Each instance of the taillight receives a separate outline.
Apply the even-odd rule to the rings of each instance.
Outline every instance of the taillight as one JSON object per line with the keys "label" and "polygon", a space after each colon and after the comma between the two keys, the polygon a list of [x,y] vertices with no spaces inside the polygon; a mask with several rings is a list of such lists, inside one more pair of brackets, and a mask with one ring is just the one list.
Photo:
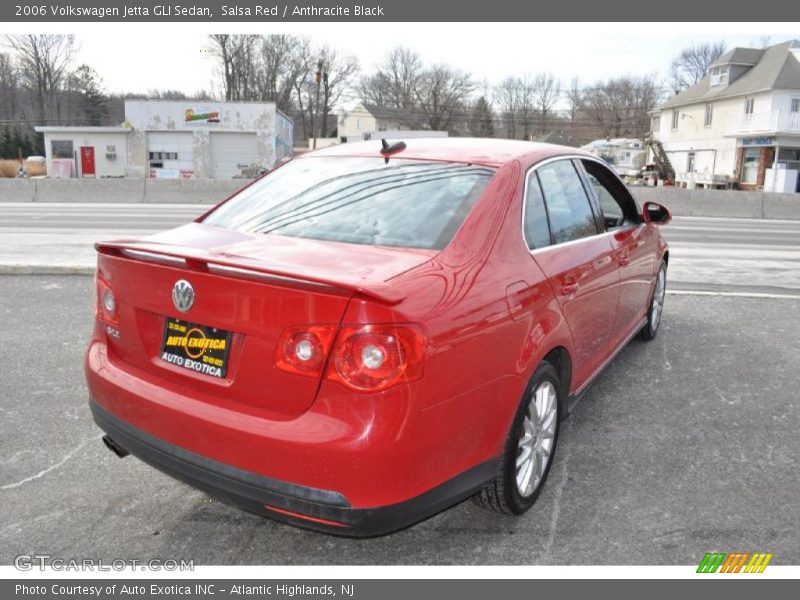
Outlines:
{"label": "taillight", "polygon": [[[275,352],[275,367],[287,372],[313,377],[320,377],[327,363],[326,378],[340,383],[356,391],[382,391],[397,383],[421,378],[423,370],[424,344],[424,335],[418,326],[407,324],[375,324],[369,325],[342,326],[337,333],[337,326],[300,326],[285,330],[280,337]],[[335,347],[331,348],[335,337]]]}
{"label": "taillight", "polygon": [[276,349],[275,364],[280,369],[292,373],[317,377],[321,376],[327,355],[336,332],[337,326],[305,326],[291,328],[284,331],[280,338]]}
{"label": "taillight", "polygon": [[411,325],[365,325],[363,326],[345,326],[340,330],[327,373],[328,378],[339,382],[352,389],[360,391],[380,391],[400,382],[418,379],[423,375],[424,337],[419,327]]}
{"label": "taillight", "polygon": [[117,300],[109,283],[97,275],[96,280],[97,297],[96,306],[96,318],[101,321],[114,325],[118,325],[118,309]]}

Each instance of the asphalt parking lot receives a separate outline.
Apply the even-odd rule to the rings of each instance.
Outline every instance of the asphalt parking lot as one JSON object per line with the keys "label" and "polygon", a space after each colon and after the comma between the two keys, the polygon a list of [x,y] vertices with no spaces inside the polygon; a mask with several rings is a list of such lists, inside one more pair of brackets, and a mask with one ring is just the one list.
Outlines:
{"label": "asphalt parking lot", "polygon": [[0,399],[0,563],[9,565],[17,554],[46,553],[59,558],[182,558],[209,564],[697,564],[707,550],[774,552],[773,564],[800,563],[800,497],[798,383],[800,368],[800,298],[752,298],[669,295],[660,335],[654,343],[632,342],[604,374],[565,423],[550,478],[535,510],[520,518],[501,517],[466,502],[414,527],[381,539],[350,540],[305,531],[252,516],[213,500],[130,457],[121,460],[105,449],[88,411],[81,359],[92,319],[93,283],[88,276],[1,276],[0,285],[0,349],[3,389]]}

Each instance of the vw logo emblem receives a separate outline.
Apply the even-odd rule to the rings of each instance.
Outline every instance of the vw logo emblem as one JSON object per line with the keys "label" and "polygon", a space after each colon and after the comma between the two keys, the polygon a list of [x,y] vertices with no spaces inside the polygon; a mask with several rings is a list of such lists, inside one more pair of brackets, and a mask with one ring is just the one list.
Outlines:
{"label": "vw logo emblem", "polygon": [[191,284],[185,280],[179,280],[174,285],[172,292],[172,299],[176,309],[182,312],[187,312],[193,305],[195,298],[195,293]]}

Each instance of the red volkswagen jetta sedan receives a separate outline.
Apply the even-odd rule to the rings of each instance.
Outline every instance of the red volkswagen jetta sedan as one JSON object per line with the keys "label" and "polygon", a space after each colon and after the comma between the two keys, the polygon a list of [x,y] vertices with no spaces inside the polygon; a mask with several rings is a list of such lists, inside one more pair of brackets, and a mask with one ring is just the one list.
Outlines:
{"label": "red volkswagen jetta sedan", "polygon": [[357,536],[384,534],[413,524],[468,497],[496,511],[518,515],[530,508],[543,488],[556,449],[560,422],[592,381],[634,335],[651,340],[658,330],[664,300],[668,250],[655,225],[670,221],[666,208],[647,202],[642,212],[615,173],[592,155],[559,146],[497,140],[440,139],[346,144],[305,155],[281,166],[185,226],[149,237],[98,244],[96,325],[84,359],[92,412],[109,448],[121,456],[130,453],[178,479],[257,514],[328,532]]}

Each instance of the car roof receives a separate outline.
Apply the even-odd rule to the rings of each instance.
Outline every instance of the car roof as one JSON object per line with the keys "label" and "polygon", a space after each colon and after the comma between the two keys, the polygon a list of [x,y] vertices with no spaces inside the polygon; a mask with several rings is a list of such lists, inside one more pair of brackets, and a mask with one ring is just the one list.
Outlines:
{"label": "car roof", "polygon": [[[514,160],[529,163],[561,155],[593,155],[575,148],[551,144],[513,140],[482,138],[455,138],[412,138],[404,141],[407,147],[393,156],[397,158],[457,162],[497,167]],[[381,141],[379,138],[371,141],[339,144],[305,154],[299,158],[346,156],[369,157],[380,157]],[[402,140],[393,138],[386,141],[391,144]]]}

